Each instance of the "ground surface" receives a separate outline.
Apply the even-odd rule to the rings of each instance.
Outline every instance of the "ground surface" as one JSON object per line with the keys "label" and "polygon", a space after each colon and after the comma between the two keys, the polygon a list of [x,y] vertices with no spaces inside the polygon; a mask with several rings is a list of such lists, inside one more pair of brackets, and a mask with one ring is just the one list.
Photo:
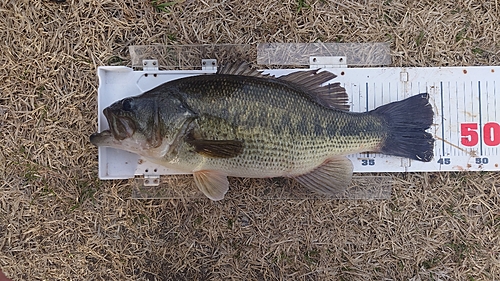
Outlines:
{"label": "ground surface", "polygon": [[[499,4],[496,0],[470,1],[393,0],[379,1],[180,1],[164,11],[155,10],[150,0],[69,0],[63,1],[5,0],[0,3],[0,268],[14,280],[386,280],[500,280],[500,176],[496,173],[435,173],[397,174],[392,199],[383,201],[349,200],[262,200],[250,194],[260,187],[273,185],[275,181],[230,179],[232,188],[225,201],[214,203],[205,199],[187,200],[130,200],[130,181],[100,181],[97,176],[97,151],[87,139],[96,129],[97,66],[128,64],[128,45],[144,44],[243,43],[270,42],[390,42],[394,66],[498,65],[500,48]],[[177,177],[171,180],[177,185],[191,186],[191,177]]]}

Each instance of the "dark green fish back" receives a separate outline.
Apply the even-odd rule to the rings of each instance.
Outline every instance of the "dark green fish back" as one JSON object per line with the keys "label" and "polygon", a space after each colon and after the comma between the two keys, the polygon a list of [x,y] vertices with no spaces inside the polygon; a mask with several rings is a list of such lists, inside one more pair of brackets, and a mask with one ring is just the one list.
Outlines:
{"label": "dark green fish back", "polygon": [[[360,124],[347,119],[356,118],[361,122],[369,116],[362,118],[360,114],[353,113],[327,108],[313,101],[311,97],[304,93],[297,90],[292,84],[277,79],[230,75],[206,75],[187,80],[180,79],[175,86],[182,95],[188,105],[196,112],[215,116],[223,119],[237,126],[249,129],[260,127],[277,135],[291,133],[312,137],[332,137],[338,134],[346,135],[359,133],[359,129],[366,132],[366,124]],[[380,126],[373,131],[380,131]]]}

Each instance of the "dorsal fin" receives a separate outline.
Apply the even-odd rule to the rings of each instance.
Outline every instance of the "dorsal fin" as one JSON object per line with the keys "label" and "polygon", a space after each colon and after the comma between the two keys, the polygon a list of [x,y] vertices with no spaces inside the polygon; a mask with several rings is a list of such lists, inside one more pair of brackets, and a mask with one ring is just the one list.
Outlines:
{"label": "dorsal fin", "polygon": [[313,100],[322,105],[329,108],[333,108],[348,111],[350,107],[347,103],[348,101],[348,96],[344,88],[338,82],[323,86],[321,85],[337,77],[338,76],[328,71],[319,72],[319,68],[318,70],[299,71],[291,73],[290,74],[278,77],[278,79],[287,81],[294,84],[295,86],[300,88],[303,92],[307,93]]}
{"label": "dorsal fin", "polygon": [[244,62],[241,62],[237,63],[229,63],[225,64],[218,68],[217,73],[218,74],[239,75],[247,76],[262,77],[269,77],[269,74],[263,74],[257,70],[251,67],[248,63]]}
{"label": "dorsal fin", "polygon": [[[332,108],[348,111],[351,107],[347,104],[348,100],[348,97],[344,88],[338,82],[323,86],[321,85],[337,77],[336,75],[328,71],[321,71],[320,73],[318,68],[317,70],[299,71],[278,77],[277,79],[285,81],[292,84],[311,97],[316,102],[328,108]],[[222,66],[217,70],[217,74],[240,75],[246,76],[261,77],[276,79],[274,76],[269,76],[269,74],[263,74],[249,65],[245,62],[240,62],[238,63],[229,63]]]}

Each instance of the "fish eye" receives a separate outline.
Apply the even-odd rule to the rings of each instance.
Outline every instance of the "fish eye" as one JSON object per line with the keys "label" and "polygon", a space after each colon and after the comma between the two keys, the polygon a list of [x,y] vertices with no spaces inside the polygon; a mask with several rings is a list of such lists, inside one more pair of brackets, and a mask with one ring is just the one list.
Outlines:
{"label": "fish eye", "polygon": [[131,111],[132,109],[132,104],[131,106],[132,99],[128,98],[122,101],[122,109],[125,111]]}

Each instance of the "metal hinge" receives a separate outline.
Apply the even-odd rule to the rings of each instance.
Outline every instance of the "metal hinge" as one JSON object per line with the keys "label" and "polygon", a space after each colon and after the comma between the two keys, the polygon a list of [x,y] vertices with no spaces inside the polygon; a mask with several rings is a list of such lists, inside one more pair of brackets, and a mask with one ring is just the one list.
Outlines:
{"label": "metal hinge", "polygon": [[202,70],[217,70],[217,60],[215,59],[202,59]]}
{"label": "metal hinge", "polygon": [[309,65],[311,69],[324,68],[338,68],[347,67],[347,60],[345,56],[337,56],[325,57],[317,56],[313,56],[309,58]]}
{"label": "metal hinge", "polygon": [[157,71],[158,69],[158,61],[156,60],[143,60],[143,71]]}
{"label": "metal hinge", "polygon": [[148,187],[152,187],[159,186],[160,182],[160,176],[158,175],[144,175],[143,184],[143,186]]}

